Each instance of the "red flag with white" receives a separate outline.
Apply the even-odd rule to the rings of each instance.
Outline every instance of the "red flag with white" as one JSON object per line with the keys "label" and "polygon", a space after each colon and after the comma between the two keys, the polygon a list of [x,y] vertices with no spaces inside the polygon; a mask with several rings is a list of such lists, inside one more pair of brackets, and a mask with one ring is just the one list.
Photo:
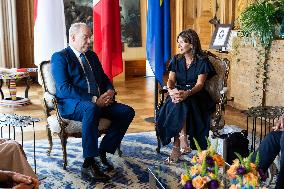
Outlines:
{"label": "red flag with white", "polygon": [[67,43],[65,22],[64,7],[63,0],[34,0],[34,18],[35,22],[34,29],[34,62],[37,66],[43,61],[50,60],[52,54],[57,51],[61,50],[66,47]]}
{"label": "red flag with white", "polygon": [[121,30],[120,21],[120,13],[119,0],[93,0],[93,21],[94,43],[94,50],[97,54],[102,64],[103,68],[105,72],[109,78],[111,80],[123,71],[122,56]]}

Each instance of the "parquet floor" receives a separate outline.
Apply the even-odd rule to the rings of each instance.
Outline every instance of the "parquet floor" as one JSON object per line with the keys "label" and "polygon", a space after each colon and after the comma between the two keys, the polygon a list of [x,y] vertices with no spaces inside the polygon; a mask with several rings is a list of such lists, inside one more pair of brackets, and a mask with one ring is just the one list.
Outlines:
{"label": "parquet floor", "polygon": [[[118,81],[114,83],[116,89],[118,93],[117,98],[119,102],[127,104],[131,106],[135,109],[136,115],[127,132],[137,132],[154,131],[154,124],[145,121],[145,118],[152,117],[154,114],[154,77],[136,77],[134,78],[127,78],[126,81]],[[29,97],[31,100],[32,104],[25,106],[15,108],[7,107],[0,107],[0,113],[13,113],[21,115],[28,115],[28,116],[41,118],[44,120],[41,122],[36,124],[36,138],[41,139],[46,138],[46,134],[45,127],[46,123],[45,121],[45,117],[42,105],[42,94],[43,94],[41,86],[37,84],[32,84],[29,93]],[[246,117],[240,111],[228,106],[226,109],[225,116],[226,124],[230,124],[237,125],[241,127],[246,128]],[[26,128],[24,131],[24,139],[26,140],[32,138],[32,128]],[[22,85],[17,86],[17,96],[23,96],[25,87]],[[7,85],[2,87],[4,93],[6,97],[9,96]]]}

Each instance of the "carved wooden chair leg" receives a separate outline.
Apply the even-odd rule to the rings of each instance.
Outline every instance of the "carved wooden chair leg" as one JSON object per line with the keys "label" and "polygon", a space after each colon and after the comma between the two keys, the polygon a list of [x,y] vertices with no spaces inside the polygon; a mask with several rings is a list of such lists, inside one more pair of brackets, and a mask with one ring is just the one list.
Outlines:
{"label": "carved wooden chair leg", "polygon": [[51,133],[51,129],[50,131],[49,125],[46,125],[47,136],[49,144],[49,149],[47,150],[47,154],[49,157],[52,150],[53,144]]}
{"label": "carved wooden chair leg", "polygon": [[65,136],[65,133],[61,132],[60,135],[61,142],[63,154],[63,164],[64,162],[63,167],[63,169],[66,170],[67,164],[67,152],[66,148],[67,140],[67,136]]}

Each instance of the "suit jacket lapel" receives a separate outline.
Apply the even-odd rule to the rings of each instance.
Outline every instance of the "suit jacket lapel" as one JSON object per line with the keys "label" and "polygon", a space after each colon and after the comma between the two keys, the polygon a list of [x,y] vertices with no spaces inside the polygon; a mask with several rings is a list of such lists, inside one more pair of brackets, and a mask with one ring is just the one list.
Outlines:
{"label": "suit jacket lapel", "polygon": [[70,47],[69,45],[67,48],[67,51],[69,55],[71,62],[73,62],[77,68],[78,67],[80,70],[80,71],[84,73],[84,71],[78,59],[73,51]]}

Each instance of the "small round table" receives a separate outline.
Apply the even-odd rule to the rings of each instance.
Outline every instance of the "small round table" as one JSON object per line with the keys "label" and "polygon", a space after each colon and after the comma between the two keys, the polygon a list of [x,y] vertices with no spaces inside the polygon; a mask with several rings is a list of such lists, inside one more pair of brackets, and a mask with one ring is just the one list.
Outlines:
{"label": "small round table", "polygon": [[257,119],[259,119],[260,123],[260,142],[261,142],[263,137],[269,132],[270,132],[271,127],[274,126],[275,120],[284,114],[284,107],[280,106],[259,106],[255,107],[252,107],[245,111],[244,112],[247,116],[247,132],[249,128],[249,118],[253,119],[252,120],[252,138],[251,151],[255,151],[256,145],[256,133]]}
{"label": "small round table", "polygon": [[25,128],[31,126],[32,126],[33,132],[33,144],[34,142],[33,149],[34,160],[35,174],[36,172],[36,163],[35,144],[35,123],[41,121],[41,119],[37,118],[33,118],[29,116],[22,116],[15,114],[4,114],[0,113],[0,129],[1,133],[0,134],[1,138],[3,138],[3,127],[8,127],[8,138],[11,139],[12,139],[12,135],[11,134],[13,128],[13,138],[15,141],[16,132],[16,128],[20,128],[21,132],[21,139],[22,147],[24,143],[22,142],[24,141],[23,136],[23,128]]}
{"label": "small round table", "polygon": [[[11,68],[11,71],[7,72],[4,71],[0,72],[0,93],[1,95],[0,106],[13,106],[11,107],[17,106],[21,106],[26,105],[31,103],[29,98],[28,97],[28,91],[30,87],[29,85],[30,77],[29,72],[18,72],[15,70],[14,72]],[[25,97],[17,97],[16,94],[17,90],[16,89],[16,80],[21,80],[19,79],[24,79],[26,86],[25,93]],[[2,90],[3,82],[3,80],[7,80],[8,87],[9,89],[10,97],[4,98],[4,94]]]}

